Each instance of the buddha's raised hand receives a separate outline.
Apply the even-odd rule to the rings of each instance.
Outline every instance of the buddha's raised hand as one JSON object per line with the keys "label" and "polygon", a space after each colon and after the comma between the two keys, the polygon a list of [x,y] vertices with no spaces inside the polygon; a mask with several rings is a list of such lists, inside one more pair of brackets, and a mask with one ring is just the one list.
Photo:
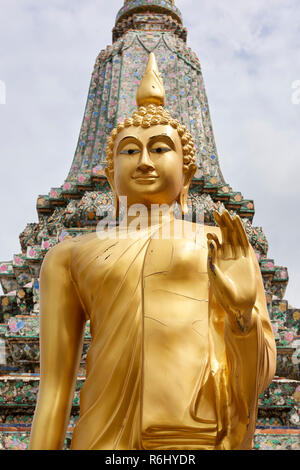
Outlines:
{"label": "buddha's raised hand", "polygon": [[234,329],[241,334],[245,334],[250,330],[252,321],[252,310],[256,299],[257,289],[257,280],[253,256],[253,251],[251,247],[239,216],[231,217],[228,211],[224,211],[221,215],[217,212],[214,213],[215,220],[220,228],[222,235],[222,241],[220,241],[217,235],[213,233],[207,233],[208,251],[208,273],[212,289],[218,303],[224,308],[228,315],[229,320]]}

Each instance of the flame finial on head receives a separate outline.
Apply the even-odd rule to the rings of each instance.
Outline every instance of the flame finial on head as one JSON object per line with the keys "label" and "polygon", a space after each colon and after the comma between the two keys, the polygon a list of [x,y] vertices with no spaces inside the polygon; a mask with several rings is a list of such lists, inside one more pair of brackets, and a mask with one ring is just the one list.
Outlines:
{"label": "flame finial on head", "polygon": [[141,81],[137,92],[136,99],[138,107],[153,104],[157,106],[164,106],[165,102],[165,91],[163,83],[157,64],[155,56],[153,53],[150,53],[148,63],[143,77]]}

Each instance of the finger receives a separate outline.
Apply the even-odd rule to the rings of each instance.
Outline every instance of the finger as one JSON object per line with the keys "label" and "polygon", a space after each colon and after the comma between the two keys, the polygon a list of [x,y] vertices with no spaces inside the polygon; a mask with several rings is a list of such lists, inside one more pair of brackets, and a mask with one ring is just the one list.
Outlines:
{"label": "finger", "polygon": [[[227,211],[229,217],[225,216],[228,221],[230,228],[230,235],[232,246],[233,256],[236,260],[237,259],[243,254],[243,249],[239,235],[239,234],[235,221],[235,216],[233,219]],[[230,221],[228,220],[230,217]]]}
{"label": "finger", "polygon": [[225,258],[235,258],[236,254],[236,244],[237,246],[234,227],[232,218],[227,210],[225,210],[222,215],[222,216],[225,226],[227,230],[227,241],[228,245],[224,246]]}
{"label": "finger", "polygon": [[235,258],[236,254],[235,253],[235,249],[234,242],[232,238],[233,226],[233,221],[228,211],[225,209],[221,215],[217,212],[214,213],[216,222],[217,222],[221,230],[222,236],[222,252],[224,259],[230,259]]}
{"label": "finger", "polygon": [[217,255],[217,245],[215,241],[211,239],[207,241],[208,245],[208,267],[209,271],[216,275],[215,263]]}
{"label": "finger", "polygon": [[217,235],[213,233],[208,233],[207,235],[207,239],[210,240],[216,241],[215,242],[217,247],[218,253],[220,249],[221,251],[221,245],[219,241],[219,239]]}
{"label": "finger", "polygon": [[216,211],[213,213],[214,217],[214,218],[218,226],[221,228],[224,226],[224,222],[223,221],[220,213]]}
{"label": "finger", "polygon": [[233,218],[233,241],[235,248],[235,259],[239,259],[240,257],[244,255],[244,249],[241,243],[241,242],[237,226],[235,221]]}
{"label": "finger", "polygon": [[234,220],[237,230],[238,238],[239,236],[240,245],[242,249],[243,255],[246,256],[249,248],[249,242],[246,234],[241,220],[239,216],[237,215],[236,215]]}
{"label": "finger", "polygon": [[224,258],[228,258],[228,251],[227,247],[228,243],[228,230],[224,221],[223,217],[216,211],[214,213],[214,217],[216,222],[220,228],[221,229],[222,237],[222,245],[221,243],[222,250],[222,254]]}

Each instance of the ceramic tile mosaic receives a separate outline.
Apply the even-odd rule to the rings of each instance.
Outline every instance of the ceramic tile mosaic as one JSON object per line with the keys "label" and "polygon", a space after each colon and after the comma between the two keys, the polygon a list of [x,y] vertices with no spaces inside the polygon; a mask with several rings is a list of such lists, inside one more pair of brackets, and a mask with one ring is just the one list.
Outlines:
{"label": "ceramic tile mosaic", "polygon": [[135,10],[139,7],[142,8],[146,8],[147,10],[151,10],[151,7],[155,7],[160,8],[169,12],[176,15],[181,20],[181,14],[178,8],[177,8],[172,0],[126,0],[124,5],[119,11],[116,18],[117,22],[122,16],[129,14],[131,10]]}
{"label": "ceramic tile mosaic", "polygon": [[[295,380],[282,379],[278,379],[273,381],[268,388],[264,393],[260,395],[258,403],[259,407],[275,408],[282,407],[294,408],[298,410],[298,414],[299,416],[300,404],[300,382]],[[300,426],[300,420],[298,419],[292,424]]]}
{"label": "ceramic tile mosaic", "polygon": [[[22,316],[18,315],[9,319],[8,319],[6,324],[1,327],[0,334],[0,339],[5,340],[6,348],[5,364],[8,360],[8,362],[15,364],[21,372],[23,364],[39,365],[40,356],[39,347],[39,317],[34,315],[30,316]],[[90,334],[90,325],[88,321],[85,328],[84,337],[83,349],[81,357],[81,364],[85,364],[86,356],[89,350],[91,337]]]}
{"label": "ceramic tile mosaic", "polygon": [[[30,432],[6,432],[0,430],[0,450],[28,450],[30,436]],[[70,448],[71,440],[71,435],[67,434],[64,445],[63,450],[66,450]]]}
{"label": "ceramic tile mosaic", "polygon": [[277,432],[262,433],[258,430],[254,438],[254,450],[258,450],[262,451],[267,450],[278,450],[283,451],[300,450],[300,435],[297,431],[297,433],[280,432],[276,433]]}
{"label": "ceramic tile mosaic", "polygon": [[[14,377],[8,376],[0,377],[0,408],[16,405],[29,406],[35,406],[39,385],[39,378],[24,374],[23,375]],[[80,392],[84,382],[83,378],[77,380],[73,401],[73,406],[78,406],[79,402]]]}

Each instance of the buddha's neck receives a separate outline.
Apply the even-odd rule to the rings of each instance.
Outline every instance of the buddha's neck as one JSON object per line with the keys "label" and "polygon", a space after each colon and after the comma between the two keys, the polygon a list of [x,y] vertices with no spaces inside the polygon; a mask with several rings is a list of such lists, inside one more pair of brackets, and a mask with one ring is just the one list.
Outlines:
{"label": "buddha's neck", "polygon": [[175,219],[174,210],[174,205],[168,207],[164,205],[164,210],[159,210],[154,207],[150,209],[143,206],[143,210],[139,211],[136,205],[127,208],[126,215],[122,221],[121,225],[129,227],[134,225],[138,230],[141,229],[141,230],[159,225],[170,223]]}

